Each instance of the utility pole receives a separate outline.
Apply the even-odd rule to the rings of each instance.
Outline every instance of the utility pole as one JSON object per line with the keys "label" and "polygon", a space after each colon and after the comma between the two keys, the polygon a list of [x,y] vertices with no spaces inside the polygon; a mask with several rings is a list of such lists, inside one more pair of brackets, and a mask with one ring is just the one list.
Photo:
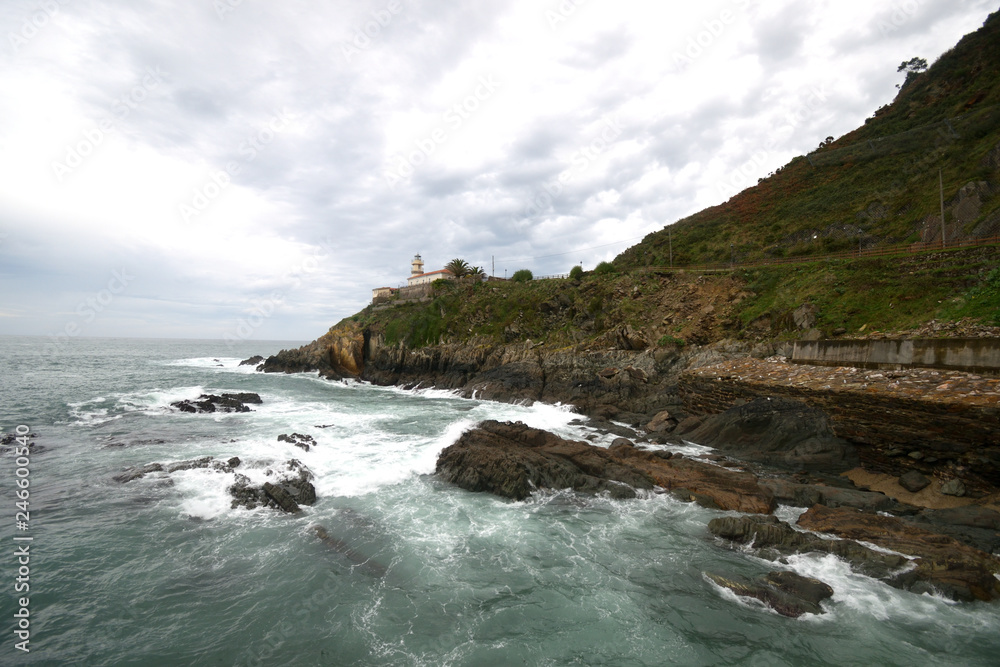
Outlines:
{"label": "utility pole", "polygon": [[940,196],[941,218],[941,239],[942,249],[946,248],[945,211],[944,207],[943,186],[943,178],[942,171],[939,167],[939,182]]}
{"label": "utility pole", "polygon": [[491,256],[491,277],[495,277],[495,256]]}

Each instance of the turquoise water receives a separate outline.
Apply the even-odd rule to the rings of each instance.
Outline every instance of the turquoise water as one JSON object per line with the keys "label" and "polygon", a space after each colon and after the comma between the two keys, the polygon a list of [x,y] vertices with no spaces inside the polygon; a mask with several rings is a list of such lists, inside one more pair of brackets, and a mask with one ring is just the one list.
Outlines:
{"label": "turquoise water", "polygon": [[[791,620],[742,602],[705,581],[703,570],[757,574],[776,566],[718,544],[705,529],[715,512],[662,497],[625,501],[553,493],[516,503],[456,489],[432,477],[437,452],[481,419],[519,420],[578,439],[593,434],[571,423],[575,415],[559,406],[519,406],[460,399],[442,391],[408,391],[325,381],[311,375],[264,375],[236,364],[252,354],[271,354],[294,343],[94,339],[74,339],[55,348],[41,338],[0,337],[0,430],[10,433],[21,423],[36,433],[39,450],[30,457],[30,530],[15,530],[15,458],[0,455],[0,533],[4,587],[0,665],[792,665],[915,664],[996,665],[1000,649],[1000,607],[984,603],[960,604],[896,590],[851,572],[833,557],[800,556],[781,566],[826,580],[837,590],[824,615]],[[294,457],[314,471],[319,501],[298,517],[267,510],[229,509],[231,474],[205,469],[153,474],[124,485],[111,478],[130,466],[203,457],[241,457],[240,471],[259,481]],[[14,536],[31,535],[30,654],[17,651]],[[170,401],[229,391],[254,391],[265,401],[250,414],[192,415],[170,410]],[[308,453],[275,439],[287,432],[310,433],[319,443]],[[310,529],[319,523],[335,540],[331,548]]]}

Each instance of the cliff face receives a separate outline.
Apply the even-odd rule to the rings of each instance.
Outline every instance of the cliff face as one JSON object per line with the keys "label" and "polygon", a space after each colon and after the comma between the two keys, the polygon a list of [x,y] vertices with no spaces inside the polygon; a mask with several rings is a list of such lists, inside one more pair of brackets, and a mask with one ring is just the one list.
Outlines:
{"label": "cliff face", "polygon": [[329,329],[327,333],[311,343],[294,350],[283,350],[265,360],[263,366],[264,372],[300,372],[319,371],[321,375],[329,379],[341,379],[347,377],[360,377],[364,367],[364,333],[359,326],[343,325]]}
{"label": "cliff face", "polygon": [[621,349],[587,350],[577,346],[552,347],[525,341],[501,344],[482,339],[410,349],[403,344],[386,345],[380,333],[350,323],[336,327],[315,342],[294,350],[285,350],[265,360],[264,372],[295,372],[316,371],[330,379],[355,378],[381,385],[422,386],[459,390],[464,396],[503,401],[537,401],[572,404],[582,413],[632,423],[644,423],[660,410],[679,408],[676,383],[682,370],[714,363],[736,356],[766,356],[775,352],[772,345],[718,344],[699,349],[665,348],[638,350]]}

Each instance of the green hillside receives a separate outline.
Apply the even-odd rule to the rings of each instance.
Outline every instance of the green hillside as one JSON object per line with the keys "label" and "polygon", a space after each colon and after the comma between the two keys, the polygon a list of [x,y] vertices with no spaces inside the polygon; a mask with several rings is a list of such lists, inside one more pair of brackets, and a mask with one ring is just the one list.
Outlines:
{"label": "green hillside", "polygon": [[[940,241],[939,168],[943,176],[947,226],[946,237],[949,241],[1000,234],[1000,197],[995,197],[1000,137],[1000,14],[991,14],[979,31],[969,34],[923,73],[909,76],[893,103],[875,112],[861,127],[789,163],[719,206],[712,207],[670,225],[669,239],[666,229],[650,235],[615,259],[620,268],[670,264],[671,241],[674,266],[728,262],[744,263],[783,257],[828,254],[832,252],[924,241]],[[978,192],[979,206],[967,205],[956,211],[963,185],[986,181],[991,187]]]}

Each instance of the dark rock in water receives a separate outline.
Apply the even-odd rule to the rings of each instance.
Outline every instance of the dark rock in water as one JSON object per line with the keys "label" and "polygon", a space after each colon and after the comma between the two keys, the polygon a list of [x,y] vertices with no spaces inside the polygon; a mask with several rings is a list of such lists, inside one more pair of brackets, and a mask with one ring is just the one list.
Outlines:
{"label": "dark rock in water", "polygon": [[314,525],[312,529],[322,542],[331,549],[344,556],[352,563],[359,566],[370,574],[381,577],[386,574],[387,568],[373,559],[359,552],[348,542],[331,535],[322,525]]}
{"label": "dark rock in water", "polygon": [[571,489],[587,493],[607,492],[612,498],[634,498],[637,489],[660,490],[684,489],[683,499],[726,510],[753,512],[771,512],[775,506],[773,493],[758,484],[756,476],[676,456],[666,460],[653,452],[644,451],[623,442],[606,449],[581,442],[565,440],[553,434],[518,423],[487,421],[465,433],[438,456],[437,473],[443,479],[471,491],[487,491],[501,496],[521,500],[537,489]]}
{"label": "dark rock in water", "polygon": [[13,452],[16,449],[27,446],[32,455],[45,451],[46,447],[37,445],[34,440],[37,436],[36,432],[21,436],[15,433],[6,433],[0,436],[0,454],[5,454]]}
{"label": "dark rock in water", "polygon": [[251,485],[250,480],[245,476],[241,474],[237,474],[235,483],[229,487],[228,491],[233,498],[231,505],[233,509],[242,506],[248,509],[254,509],[259,506],[266,506],[268,503],[268,498],[261,487]]}
{"label": "dark rock in water", "polygon": [[222,397],[227,399],[239,401],[248,404],[254,404],[261,405],[263,402],[259,394],[251,392],[240,392],[238,393],[226,393],[222,394]]}
{"label": "dark rock in water", "polygon": [[288,513],[297,513],[301,512],[301,508],[288,491],[281,487],[273,484],[269,482],[265,482],[262,487],[265,494],[276,503],[279,508]]}
{"label": "dark rock in water", "polygon": [[833,434],[825,414],[820,410],[795,400],[758,398],[751,402],[705,418],[702,424],[693,430],[684,434],[684,439],[750,460],[795,470],[845,471],[859,465],[859,459],[854,446]]}
{"label": "dark rock in water", "polygon": [[238,366],[250,365],[255,366],[260,364],[264,362],[264,357],[260,355],[256,355],[251,357],[240,362]]}
{"label": "dark rock in water", "polygon": [[183,412],[196,413],[233,412],[248,412],[252,410],[245,404],[262,404],[262,400],[257,393],[225,393],[221,395],[202,394],[195,400],[184,400],[171,403],[171,406]]}
{"label": "dark rock in water", "polygon": [[726,576],[705,572],[705,576],[718,585],[732,591],[739,596],[757,599],[781,615],[796,618],[806,613],[819,614],[825,613],[819,603],[833,595],[833,589],[821,581],[785,571],[775,571],[762,576],[750,579],[737,575]]}
{"label": "dark rock in water", "polygon": [[622,438],[636,439],[638,435],[635,431],[630,428],[616,424],[607,419],[597,418],[593,418],[585,425],[596,430],[600,433],[606,435],[615,435]]}
{"label": "dark rock in water", "polygon": [[523,500],[536,488],[560,489],[571,488],[578,491],[593,493],[607,492],[614,498],[635,498],[635,488],[652,489],[654,485],[650,478],[633,467],[620,464],[604,449],[578,442],[565,440],[553,434],[518,423],[502,423],[490,420],[463,434],[457,442],[443,450],[439,456],[436,471],[440,477],[469,491],[485,491],[516,500]]}
{"label": "dark rock in water", "polygon": [[313,446],[317,444],[314,438],[308,435],[294,433],[290,435],[286,434],[282,434],[277,437],[278,442],[287,442],[306,451],[309,451],[311,446]]}
{"label": "dark rock in water", "polygon": [[162,439],[140,439],[126,442],[113,441],[103,445],[103,448],[123,448],[141,446],[165,444],[166,441]]}
{"label": "dark rock in water", "polygon": [[899,477],[898,482],[902,487],[908,491],[916,493],[924,489],[930,484],[930,480],[925,476],[916,470],[910,470]]}
{"label": "dark rock in water", "polygon": [[797,531],[772,515],[760,516],[723,516],[710,520],[708,527],[710,532],[719,537],[744,545],[752,545],[757,555],[770,560],[778,560],[785,556],[810,552],[831,553],[845,560],[856,570],[868,576],[886,579],[909,562],[905,557],[875,551],[852,540],[827,540],[806,532]]}
{"label": "dark rock in water", "polygon": [[1000,579],[993,575],[1000,573],[1000,561],[991,555],[940,533],[917,526],[896,517],[861,512],[844,508],[828,508],[817,504],[799,518],[798,523],[804,529],[829,533],[845,538],[870,542],[880,547],[916,557],[915,568],[899,575],[889,583],[918,592],[938,591],[958,600],[1000,600]]}
{"label": "dark rock in water", "polygon": [[238,467],[241,463],[241,459],[238,457],[233,457],[227,460],[227,464],[232,468]]}
{"label": "dark rock in water", "polygon": [[158,463],[154,463],[143,466],[129,469],[122,473],[113,477],[114,480],[122,483],[126,483],[141,478],[147,474],[154,472],[160,472],[164,470],[162,464]]}
{"label": "dark rock in water", "polygon": [[198,459],[190,460],[167,465],[165,468],[166,472],[170,473],[198,468],[208,468],[213,459],[207,456]]}

